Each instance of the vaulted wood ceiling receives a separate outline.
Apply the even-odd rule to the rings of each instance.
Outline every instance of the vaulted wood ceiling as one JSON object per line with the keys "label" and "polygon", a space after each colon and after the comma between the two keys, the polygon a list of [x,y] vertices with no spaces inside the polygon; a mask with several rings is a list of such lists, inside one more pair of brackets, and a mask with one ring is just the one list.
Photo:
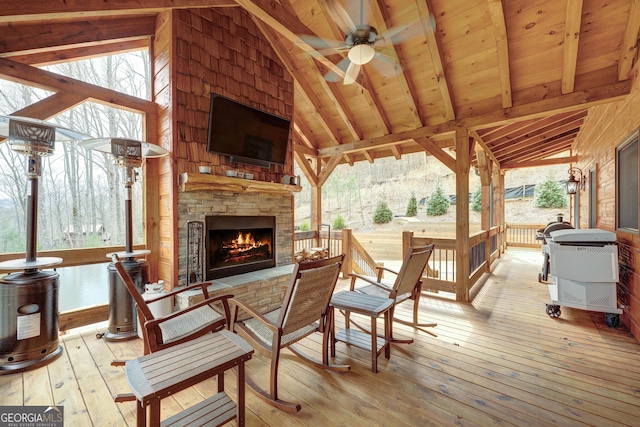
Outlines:
{"label": "vaulted wood ceiling", "polygon": [[[139,0],[135,1],[69,0],[62,2],[39,0],[3,0],[0,12],[0,77],[22,80],[22,64],[37,65],[147,46],[155,29],[155,15],[165,8],[242,7],[252,16],[295,79],[294,141],[297,158],[318,157],[331,166],[427,150],[446,160],[456,129],[465,129],[504,169],[559,161],[550,159],[568,151],[591,105],[620,99],[630,92],[632,70],[635,65],[640,24],[640,3],[636,0],[382,0],[235,0]],[[340,49],[347,31],[360,22],[362,4],[362,22],[376,28],[378,35],[398,31],[396,36],[377,41],[375,46],[380,54],[362,67],[353,85],[343,85],[347,49]],[[319,50],[319,39],[336,41]],[[42,86],[55,88],[55,82],[42,81]]]}

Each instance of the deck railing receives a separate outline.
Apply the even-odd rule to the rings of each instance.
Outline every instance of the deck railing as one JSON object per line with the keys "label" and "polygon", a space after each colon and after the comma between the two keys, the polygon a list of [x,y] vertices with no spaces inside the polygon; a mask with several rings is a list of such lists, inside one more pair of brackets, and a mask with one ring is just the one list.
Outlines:
{"label": "deck railing", "polygon": [[541,242],[536,240],[537,230],[546,226],[543,224],[518,224],[508,223],[506,226],[506,242],[507,246],[536,248],[541,246]]}

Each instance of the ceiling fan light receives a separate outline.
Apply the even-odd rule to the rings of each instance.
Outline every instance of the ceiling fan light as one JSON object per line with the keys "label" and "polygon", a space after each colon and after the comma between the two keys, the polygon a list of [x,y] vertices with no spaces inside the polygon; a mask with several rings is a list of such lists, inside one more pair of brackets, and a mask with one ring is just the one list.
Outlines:
{"label": "ceiling fan light", "polygon": [[350,60],[354,63],[359,65],[363,65],[371,61],[375,55],[375,51],[373,47],[369,45],[365,44],[359,44],[352,47],[349,51],[348,56]]}

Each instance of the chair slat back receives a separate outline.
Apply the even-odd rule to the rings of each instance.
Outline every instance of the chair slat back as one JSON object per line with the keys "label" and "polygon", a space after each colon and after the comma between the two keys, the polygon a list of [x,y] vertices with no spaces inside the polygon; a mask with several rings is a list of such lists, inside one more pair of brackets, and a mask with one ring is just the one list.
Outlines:
{"label": "chair slat back", "polygon": [[394,284],[394,288],[397,296],[412,292],[419,280],[420,281],[428,261],[433,251],[434,244],[428,245],[410,248],[399,271]]}
{"label": "chair slat back", "polygon": [[126,287],[129,293],[133,298],[138,308],[143,314],[145,318],[141,323],[154,319],[154,317],[144,299],[138,290],[133,280],[126,270],[116,254],[112,255],[112,263]]}
{"label": "chair slat back", "polygon": [[296,276],[287,291],[283,304],[280,317],[280,325],[283,329],[283,334],[289,333],[316,322],[326,312],[332,294],[335,288],[344,257],[341,255],[330,259],[303,263],[298,265]]}

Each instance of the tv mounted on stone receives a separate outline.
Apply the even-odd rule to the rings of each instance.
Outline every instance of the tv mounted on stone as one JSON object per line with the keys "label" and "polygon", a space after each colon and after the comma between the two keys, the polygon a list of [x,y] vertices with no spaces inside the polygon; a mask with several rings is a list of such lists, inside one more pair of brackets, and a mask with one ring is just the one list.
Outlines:
{"label": "tv mounted on stone", "polygon": [[265,112],[217,94],[211,93],[207,146],[207,151],[210,152],[229,156],[232,163],[243,163],[269,168],[271,164],[283,165],[285,164],[289,140],[290,120]]}

